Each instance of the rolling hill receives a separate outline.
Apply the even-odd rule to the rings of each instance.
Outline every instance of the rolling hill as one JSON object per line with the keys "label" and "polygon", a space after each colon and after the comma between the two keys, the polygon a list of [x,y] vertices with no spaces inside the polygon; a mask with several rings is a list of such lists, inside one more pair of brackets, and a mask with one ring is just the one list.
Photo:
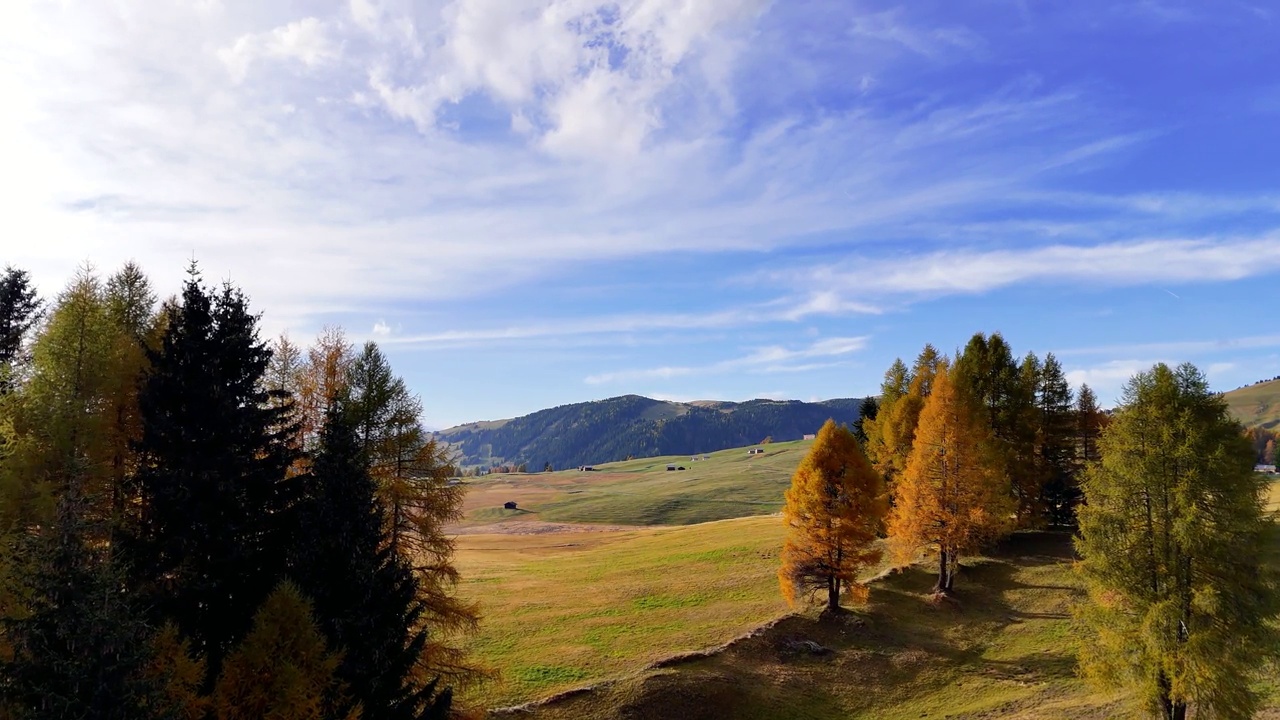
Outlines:
{"label": "rolling hill", "polygon": [[1280,430],[1280,379],[1274,379],[1226,392],[1224,396],[1233,415],[1248,427],[1260,427],[1273,430]]}
{"label": "rolling hill", "polygon": [[597,401],[559,406],[513,419],[471,423],[440,431],[435,435],[455,449],[462,467],[528,463],[530,470],[541,470],[548,461],[556,469],[642,457],[665,455],[691,455],[750,445],[770,436],[775,441],[797,440],[816,431],[829,417],[844,424],[857,421],[861,399],[851,398],[809,403],[798,401],[753,400],[740,403],[710,401],[679,403],[629,395]]}

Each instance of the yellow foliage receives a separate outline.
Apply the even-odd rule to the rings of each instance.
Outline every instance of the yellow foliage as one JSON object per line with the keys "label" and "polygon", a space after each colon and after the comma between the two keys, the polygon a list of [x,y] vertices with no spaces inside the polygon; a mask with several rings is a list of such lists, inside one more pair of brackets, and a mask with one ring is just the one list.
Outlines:
{"label": "yellow foliage", "polygon": [[201,720],[207,716],[210,699],[200,694],[200,687],[206,672],[204,659],[193,657],[188,642],[181,639],[176,627],[171,623],[167,623],[152,643],[152,659],[144,670],[145,676],[155,684],[157,691],[157,717],[170,717],[179,720]]}
{"label": "yellow foliage", "polygon": [[325,639],[315,625],[309,603],[294,585],[285,582],[271,594],[256,613],[251,631],[227,659],[215,687],[213,701],[216,720],[358,720],[359,710],[340,715],[337,709],[343,705],[341,686],[334,676],[340,660],[338,655],[327,651]]}
{"label": "yellow foliage", "polygon": [[1011,528],[1013,508],[1008,479],[999,460],[991,454],[990,428],[982,422],[971,401],[952,383],[947,367],[939,367],[932,391],[921,413],[905,471],[895,486],[895,505],[889,515],[888,530],[895,557],[899,562],[908,562],[922,545],[936,544],[940,552],[939,591],[948,591],[960,556],[974,551]]}
{"label": "yellow foliage", "polygon": [[779,571],[780,588],[789,603],[794,605],[803,590],[828,589],[828,607],[836,608],[842,589],[857,600],[866,599],[867,587],[859,581],[858,572],[880,560],[880,550],[874,546],[886,509],[883,479],[872,467],[852,432],[828,420],[793,476],[782,515],[789,529],[782,553],[782,565]]}

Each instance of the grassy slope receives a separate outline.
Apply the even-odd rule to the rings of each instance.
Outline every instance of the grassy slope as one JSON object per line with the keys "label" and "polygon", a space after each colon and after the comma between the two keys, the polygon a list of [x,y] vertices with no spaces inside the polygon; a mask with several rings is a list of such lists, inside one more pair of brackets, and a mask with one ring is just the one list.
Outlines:
{"label": "grassy slope", "polygon": [[509,535],[460,536],[456,555],[464,593],[480,600],[486,618],[470,646],[478,658],[502,671],[502,678],[468,698],[490,706],[527,701],[576,685],[629,672],[674,651],[694,649],[720,643],[786,611],[774,578],[783,529],[777,517],[758,517],[702,524],[690,527],[525,536]]}
{"label": "grassy slope", "polygon": [[1225,397],[1234,416],[1246,425],[1252,427],[1259,426],[1272,429],[1280,429],[1280,380],[1274,380],[1225,393]]}
{"label": "grassy slope", "polygon": [[[468,523],[486,523],[510,519],[638,525],[663,525],[686,524],[779,512],[792,473],[812,441],[767,444],[764,455],[748,456],[744,448],[711,453],[708,460],[691,461],[690,456],[659,457],[599,465],[596,472],[563,471],[552,473],[489,475],[469,481],[465,508]],[[500,509],[505,501],[516,501],[522,510],[514,513]],[[686,466],[686,471],[666,472],[667,465]]]}
{"label": "grassy slope", "polygon": [[[669,717],[830,718],[1012,717],[1038,718],[1127,716],[1124,696],[1096,693],[1075,677],[1072,635],[1067,610],[1080,591],[1069,565],[1069,539],[1061,535],[1021,536],[993,557],[970,562],[961,578],[958,606],[933,606],[923,599],[933,580],[929,564],[876,581],[869,606],[857,614],[866,624],[836,628],[794,615],[767,632],[708,659],[659,670],[643,669],[656,658],[716,645],[787,612],[778,596],[775,573],[782,529],[775,517],[756,517],[684,527],[534,536],[462,536],[457,559],[464,578],[463,591],[484,603],[486,620],[471,645],[476,656],[500,671],[500,679],[463,696],[466,702],[491,707],[533,700],[563,690],[613,678],[597,690],[535,710],[531,716],[548,720]],[[812,639],[837,652],[818,659],[785,651],[783,642],[796,638]],[[1280,687],[1272,686],[1268,718],[1280,718]],[[1280,509],[1279,482],[1272,489],[1273,508]]]}

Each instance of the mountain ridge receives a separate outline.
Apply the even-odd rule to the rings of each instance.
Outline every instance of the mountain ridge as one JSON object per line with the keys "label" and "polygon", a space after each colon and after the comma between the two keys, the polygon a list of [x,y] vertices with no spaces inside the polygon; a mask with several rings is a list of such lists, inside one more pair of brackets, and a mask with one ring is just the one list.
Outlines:
{"label": "mountain ridge", "polygon": [[525,464],[532,470],[542,470],[547,462],[557,469],[641,457],[705,453],[759,443],[767,437],[778,441],[795,440],[816,431],[829,418],[845,424],[857,421],[862,398],[837,398],[818,402],[760,399],[737,402],[705,400],[686,402],[659,400],[633,394],[593,401],[561,405],[514,418],[467,423],[435,432],[435,436],[453,449],[460,467]]}

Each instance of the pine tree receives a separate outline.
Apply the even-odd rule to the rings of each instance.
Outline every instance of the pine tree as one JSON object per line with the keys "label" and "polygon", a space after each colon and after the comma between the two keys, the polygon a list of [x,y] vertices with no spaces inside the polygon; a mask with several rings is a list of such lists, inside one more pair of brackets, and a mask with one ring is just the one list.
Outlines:
{"label": "pine tree", "polygon": [[287,543],[281,532],[289,525],[289,486],[283,481],[297,454],[281,407],[272,405],[261,384],[271,353],[256,333],[257,318],[248,311],[246,297],[228,284],[216,295],[205,287],[193,265],[179,304],[169,310],[159,350],[149,354],[151,367],[139,395],[143,434],[138,445],[139,469],[134,480],[140,501],[128,544],[137,586],[145,590],[157,621],[171,620],[208,664],[206,690],[217,675],[227,651],[248,631],[254,612],[282,577]]}
{"label": "pine tree", "polygon": [[1043,491],[1050,473],[1041,450],[1043,442],[1042,424],[1043,418],[1038,399],[1041,388],[1043,364],[1033,352],[1028,352],[1019,367],[1019,377],[1020,391],[1030,398],[1030,403],[1019,423],[1023,432],[1015,446],[1014,472],[1011,476],[1011,488],[1016,501],[1018,522],[1022,527],[1034,525],[1044,516]]}
{"label": "pine tree", "polygon": [[1040,504],[1043,509],[1045,520],[1058,525],[1070,524],[1074,520],[1075,509],[1080,497],[1079,482],[1075,472],[1075,419],[1072,394],[1060,364],[1053,354],[1048,353],[1041,368],[1040,381],[1036,399],[1040,417],[1039,429],[1040,453],[1045,472]]}
{"label": "pine tree", "polygon": [[390,548],[387,524],[356,430],[356,420],[338,400],[329,406],[314,464],[300,507],[292,569],[302,588],[314,598],[317,623],[334,647],[344,650],[336,675],[349,686],[352,700],[362,705],[365,720],[413,720],[446,710],[450,701],[448,691],[433,698],[434,685],[419,683],[415,669],[430,640],[414,573]]}
{"label": "pine tree", "polygon": [[859,580],[858,573],[880,560],[881,552],[875,545],[887,505],[883,480],[873,468],[852,432],[828,419],[792,478],[783,512],[788,534],[783,549],[779,580],[784,597],[792,605],[805,590],[827,590],[827,610],[837,611],[842,592],[864,600],[868,587]]}
{"label": "pine tree", "polygon": [[220,720],[359,720],[359,708],[351,708],[345,697],[345,689],[335,675],[339,660],[338,654],[329,652],[324,637],[316,628],[309,603],[295,586],[285,582],[270,594],[254,616],[252,629],[226,660],[213,694],[214,718]]}
{"label": "pine tree", "polygon": [[25,360],[23,350],[24,340],[27,334],[41,319],[40,309],[42,304],[27,272],[8,265],[0,277],[0,395],[10,392],[16,385],[14,375],[20,372]]}
{"label": "pine tree", "polygon": [[904,473],[895,489],[895,504],[889,514],[887,526],[891,546],[900,562],[911,560],[920,546],[931,544],[939,549],[939,575],[935,590],[940,593],[950,593],[961,556],[973,552],[1008,530],[1013,509],[1008,482],[999,459],[991,454],[991,434],[968,395],[955,387],[945,366],[938,369],[928,401],[922,411],[914,445]]}
{"label": "pine tree", "polygon": [[141,671],[149,659],[149,631],[131,595],[125,592],[124,576],[108,549],[92,538],[101,537],[79,487],[84,475],[65,479],[53,521],[23,543],[30,554],[19,580],[27,589],[25,614],[4,619],[4,633],[11,646],[8,659],[0,663],[0,696],[20,717],[32,720],[75,718],[90,720],[137,720],[156,716],[148,714],[156,691]]}
{"label": "pine tree", "polygon": [[1249,681],[1280,651],[1280,638],[1275,621],[1280,613],[1280,580],[1276,566],[1268,561],[1278,541],[1276,524],[1264,514],[1264,481],[1253,474],[1250,448],[1220,395],[1210,393],[1205,377],[1191,364],[1172,369],[1162,364],[1132,378],[1124,389],[1122,406],[1101,438],[1101,461],[1086,474],[1077,545],[1090,601],[1076,609],[1085,637],[1078,650],[1085,674],[1101,684],[1134,688],[1148,710],[1168,720],[1183,720],[1194,705],[1197,717],[1248,718],[1256,711],[1259,697]]}
{"label": "pine tree", "polygon": [[866,429],[867,423],[874,423],[879,411],[880,407],[879,403],[875,397],[866,397],[861,402],[859,408],[859,416],[853,425],[853,431],[855,436],[865,449],[868,445],[869,439]]}
{"label": "pine tree", "polygon": [[1078,392],[1074,414],[1075,426],[1075,475],[1081,479],[1087,467],[1100,459],[1098,444],[1103,430],[1107,423],[1106,415],[1099,407],[1095,392],[1086,384],[1082,384]]}

